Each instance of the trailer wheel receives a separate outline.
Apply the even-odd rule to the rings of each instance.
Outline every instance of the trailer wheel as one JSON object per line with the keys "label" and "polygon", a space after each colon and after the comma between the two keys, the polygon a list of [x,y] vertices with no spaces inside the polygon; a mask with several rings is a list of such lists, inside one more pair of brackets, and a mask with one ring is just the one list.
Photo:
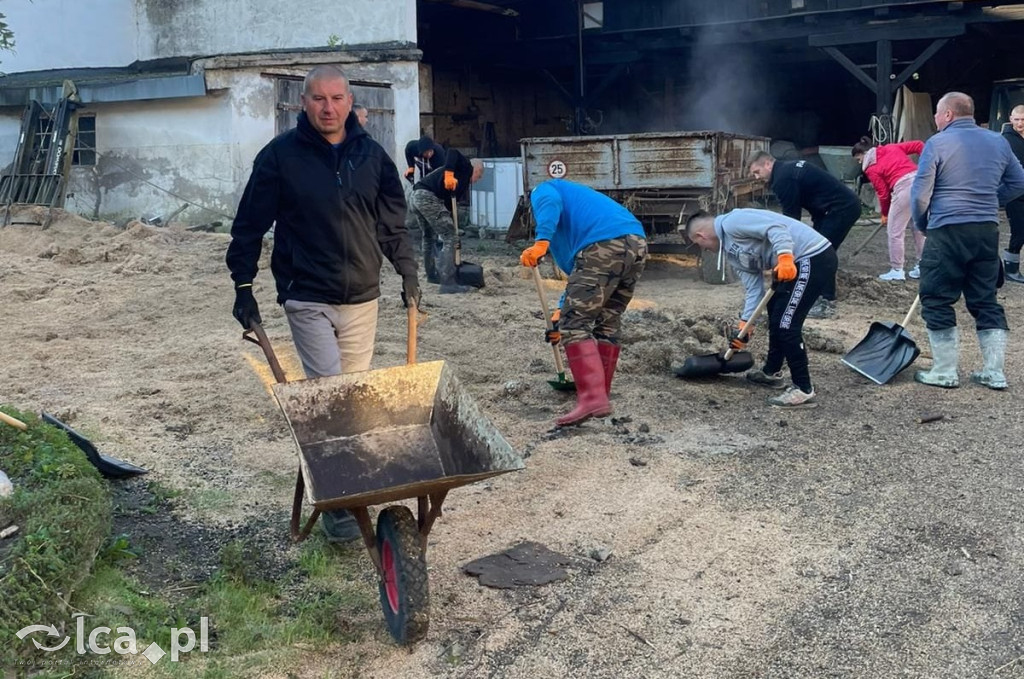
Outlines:
{"label": "trailer wheel", "polygon": [[383,575],[379,587],[381,605],[390,633],[399,644],[412,644],[424,638],[429,626],[429,586],[425,556],[416,520],[409,509],[400,505],[393,505],[380,512],[377,522],[377,545],[381,559]]}

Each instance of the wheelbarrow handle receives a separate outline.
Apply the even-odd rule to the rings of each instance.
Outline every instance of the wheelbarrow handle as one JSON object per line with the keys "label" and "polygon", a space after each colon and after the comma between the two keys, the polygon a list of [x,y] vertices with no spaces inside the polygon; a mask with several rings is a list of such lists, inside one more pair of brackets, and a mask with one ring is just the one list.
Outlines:
{"label": "wheelbarrow handle", "polygon": [[[738,339],[745,339],[750,333],[754,325],[764,311],[770,301],[775,293],[775,282],[761,299],[749,318],[745,323],[743,330],[738,334]],[[723,356],[723,360],[727,361],[731,359],[736,350],[730,347]]]}
{"label": "wheelbarrow handle", "polygon": [[282,384],[288,381],[265,332],[260,323],[252,322],[248,330],[243,331],[243,340],[251,342],[258,345],[263,351],[276,381]]}
{"label": "wheelbarrow handle", "polygon": [[23,422],[17,419],[2,412],[0,412],[0,421],[23,431],[27,429],[27,425]]}

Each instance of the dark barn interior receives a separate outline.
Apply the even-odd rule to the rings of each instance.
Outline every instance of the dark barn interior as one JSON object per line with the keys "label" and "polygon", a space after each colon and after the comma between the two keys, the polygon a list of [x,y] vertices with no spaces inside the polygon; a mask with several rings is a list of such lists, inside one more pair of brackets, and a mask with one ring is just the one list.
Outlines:
{"label": "dark barn interior", "polygon": [[1024,54],[1017,47],[1024,38],[1024,3],[978,0],[971,2],[836,0],[605,0],[601,3],[566,0],[420,0],[419,38],[429,91],[423,98],[423,129],[445,144],[474,150],[481,156],[518,156],[520,137],[709,129],[786,139],[801,147],[851,144],[868,131],[873,114],[890,115],[895,94],[901,85],[934,97],[955,89],[974,96],[978,122],[988,122],[994,82],[1024,77]]}

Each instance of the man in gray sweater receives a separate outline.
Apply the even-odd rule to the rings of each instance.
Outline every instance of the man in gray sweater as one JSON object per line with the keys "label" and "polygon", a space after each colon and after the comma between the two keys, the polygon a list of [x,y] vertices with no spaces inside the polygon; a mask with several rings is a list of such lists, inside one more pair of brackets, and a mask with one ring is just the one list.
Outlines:
{"label": "man in gray sweater", "polygon": [[974,317],[984,365],[982,370],[971,373],[971,380],[994,390],[1005,389],[1004,357],[1009,329],[1003,308],[995,297],[1000,275],[998,208],[1024,193],[1024,170],[1005,139],[995,132],[978,127],[973,119],[974,101],[966,94],[951,91],[938,100],[934,118],[938,132],[927,141],[919,160],[918,171],[911,188],[911,211],[916,227],[928,235],[920,263],[921,274],[919,292],[933,357],[932,369],[915,373],[915,380],[926,385],[952,389],[958,386],[959,334],[954,306],[962,295],[969,313]]}
{"label": "man in gray sweater", "polygon": [[[763,368],[749,371],[746,376],[749,382],[787,391],[767,400],[771,406],[786,408],[814,408],[817,403],[809,371],[809,363],[802,337],[802,327],[809,311],[823,289],[834,282],[838,262],[836,254],[828,239],[800,221],[767,210],[738,209],[717,217],[701,212],[689,218],[686,225],[686,237],[704,250],[717,250],[725,255],[745,287],[745,300],[738,324],[731,337],[731,348],[743,350],[750,334],[744,340],[737,339],[765,292],[764,272],[771,268],[776,292],[768,305],[769,325],[769,349]],[[792,384],[787,389],[782,372],[783,362],[789,367]]]}

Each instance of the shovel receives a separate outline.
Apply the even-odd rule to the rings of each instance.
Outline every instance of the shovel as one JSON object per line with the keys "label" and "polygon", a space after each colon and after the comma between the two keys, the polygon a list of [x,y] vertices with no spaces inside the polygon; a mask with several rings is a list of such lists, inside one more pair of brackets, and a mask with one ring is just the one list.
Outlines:
{"label": "shovel", "polygon": [[89,462],[106,478],[120,479],[145,474],[148,470],[118,459],[101,454],[90,441],[70,427],[53,416],[43,412],[41,416],[43,421],[64,431],[75,445],[84,452]]}
{"label": "shovel", "polygon": [[866,247],[885,225],[885,224],[880,221],[879,223],[863,242],[852,252],[852,257],[856,257]]}
{"label": "shovel", "polygon": [[[566,378],[565,370],[560,351],[558,345],[552,345],[553,354],[557,373],[557,380],[548,380],[548,384],[554,389],[560,391],[576,391],[576,386],[574,382]],[[538,294],[543,314],[549,331],[553,330],[554,326],[550,316],[545,294],[543,288],[541,278],[537,267],[528,267],[531,269],[534,281]]]}
{"label": "shovel", "polygon": [[920,350],[905,328],[916,311],[921,300],[918,295],[901,324],[889,322],[873,322],[864,338],[841,359],[842,363],[879,385],[885,384],[910,365],[920,354]]}
{"label": "shovel", "polygon": [[454,257],[456,282],[458,285],[479,288],[484,288],[484,280],[482,266],[469,262],[463,262],[461,258],[461,240],[458,223],[458,211],[454,195],[451,200],[453,221],[455,231],[454,240]]}
{"label": "shovel", "polygon": [[[715,376],[719,374],[743,372],[753,367],[753,358],[751,353],[747,351],[737,351],[730,347],[726,352],[688,357],[683,366],[674,371],[677,377],[685,379]],[[775,293],[774,285],[764,295],[746,323],[738,338],[745,339]]]}

